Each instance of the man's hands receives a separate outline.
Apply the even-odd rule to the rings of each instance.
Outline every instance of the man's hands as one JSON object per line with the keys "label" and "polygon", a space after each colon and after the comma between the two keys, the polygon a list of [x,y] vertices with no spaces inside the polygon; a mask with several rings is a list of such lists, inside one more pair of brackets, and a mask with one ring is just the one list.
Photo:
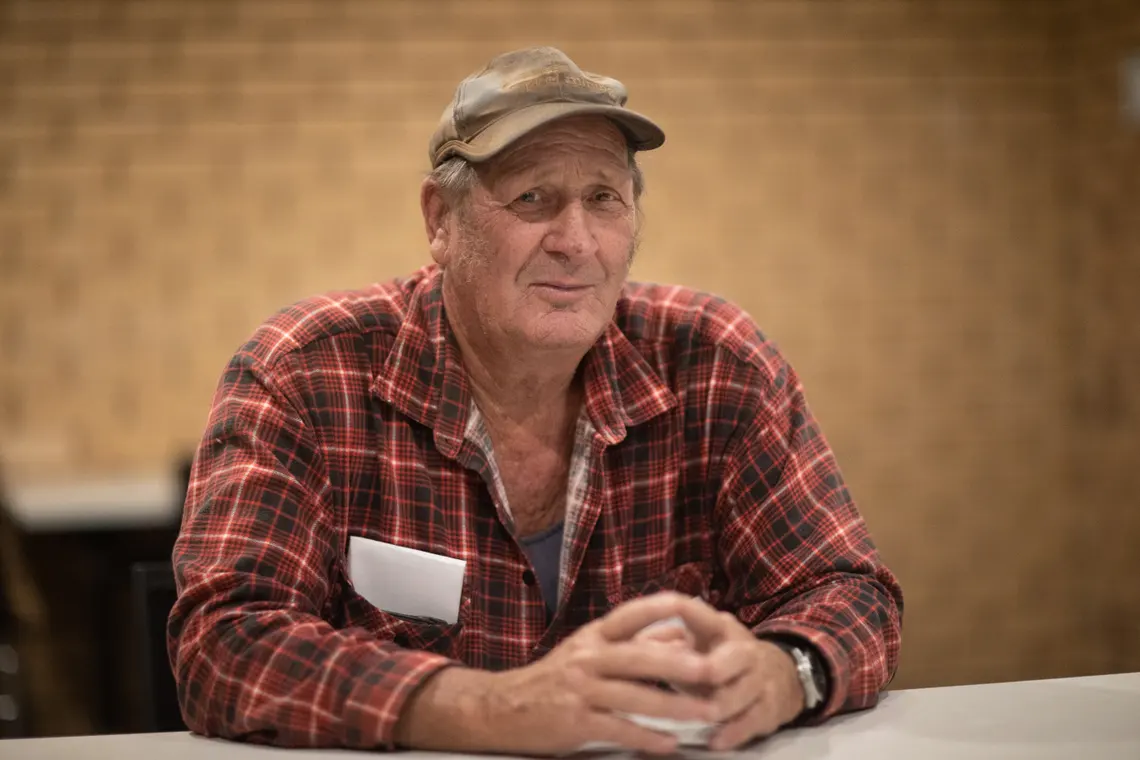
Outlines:
{"label": "man's hands", "polygon": [[770,735],[797,717],[804,709],[805,695],[792,658],[775,644],[759,639],[732,614],[716,611],[698,599],[691,599],[681,603],[681,615],[695,640],[695,648],[708,656],[707,682],[694,686],[715,705],[720,725],[710,741],[709,748],[718,751],[733,749],[754,739]]}
{"label": "man's hands", "polygon": [[[712,738],[711,749],[726,750],[771,733],[798,715],[805,699],[791,658],[775,645],[758,640],[733,615],[717,612],[702,601],[669,592],[630,601],[575,632],[541,660],[525,667],[495,674],[457,668],[445,669],[429,680],[406,707],[397,728],[397,743],[416,749],[506,752],[516,754],[566,754],[592,742],[611,743],[630,750],[664,755],[677,749],[676,738],[632,723],[622,714],[637,714],[683,721],[706,721],[722,724]],[[687,629],[665,627],[646,630],[649,625],[679,617]],[[647,684],[662,681],[678,686],[678,692],[665,691]]]}
{"label": "man's hands", "polygon": [[638,639],[638,634],[649,625],[677,614],[677,606],[684,601],[680,596],[662,594],[635,600],[618,608],[605,617],[585,626],[532,666],[499,674],[500,683],[490,708],[495,718],[502,717],[505,725],[518,727],[520,735],[532,735],[538,744],[526,747],[528,752],[570,751],[590,742],[604,742],[654,754],[673,752],[677,747],[675,738],[634,724],[620,714],[636,713],[684,721],[715,721],[715,706],[709,701],[691,695],[668,692],[647,683],[654,681],[702,682],[707,678],[708,659],[693,650],[681,650],[666,643]]}
{"label": "man's hands", "polygon": [[804,708],[805,696],[792,659],[778,646],[759,639],[732,614],[718,612],[699,599],[686,599],[680,602],[678,620],[682,625],[665,625],[648,628],[637,634],[638,641],[655,641],[672,645],[676,651],[696,651],[708,658],[704,682],[674,683],[676,690],[710,700],[720,726],[709,742],[712,750],[729,750],[755,739],[769,735],[797,717]]}
{"label": "man's hands", "polygon": [[444,670],[427,682],[406,708],[397,729],[397,744],[417,749],[506,752],[516,754],[566,754],[592,742],[612,743],[624,748],[662,755],[676,750],[676,738],[636,725],[619,713],[638,713],[680,720],[716,720],[713,703],[695,696],[668,692],[643,682],[663,680],[690,683],[705,682],[709,659],[692,650],[682,651],[666,642],[634,641],[638,633],[651,624],[677,615],[684,598],[674,594],[660,594],[631,601],[579,629],[539,661],[524,667],[496,674],[455,668]]}

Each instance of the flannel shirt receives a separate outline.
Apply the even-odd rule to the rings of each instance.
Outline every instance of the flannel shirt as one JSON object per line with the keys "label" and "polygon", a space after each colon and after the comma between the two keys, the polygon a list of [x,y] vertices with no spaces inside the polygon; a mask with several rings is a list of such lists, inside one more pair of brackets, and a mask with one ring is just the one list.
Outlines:
{"label": "flannel shirt", "polygon": [[[513,538],[511,518],[442,301],[440,271],[432,265],[400,280],[301,301],[268,319],[231,359],[219,383],[195,459],[173,560],[179,596],[168,621],[168,647],[186,725],[202,734],[289,746],[392,747],[394,727],[408,699],[430,675],[451,664],[499,671],[536,661],[584,623],[635,597],[666,589],[702,597],[762,635],[797,637],[813,645],[828,667],[830,699],[814,720],[874,705],[897,667],[903,597],[894,575],[884,566],[789,364],[743,311],[716,297],[679,287],[628,283],[607,329],[583,359],[585,399],[570,478],[558,611],[550,617],[525,555]],[[355,592],[348,574],[347,545],[353,535],[461,559],[467,562],[458,619],[454,625],[404,617],[377,609]]]}

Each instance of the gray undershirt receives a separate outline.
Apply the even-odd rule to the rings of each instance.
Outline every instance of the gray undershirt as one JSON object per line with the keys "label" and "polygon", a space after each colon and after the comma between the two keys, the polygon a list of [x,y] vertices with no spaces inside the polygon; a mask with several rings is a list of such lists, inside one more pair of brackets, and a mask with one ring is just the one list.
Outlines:
{"label": "gray undershirt", "polygon": [[520,538],[519,542],[534,570],[545,603],[550,614],[554,614],[557,608],[564,523],[560,523],[539,533]]}

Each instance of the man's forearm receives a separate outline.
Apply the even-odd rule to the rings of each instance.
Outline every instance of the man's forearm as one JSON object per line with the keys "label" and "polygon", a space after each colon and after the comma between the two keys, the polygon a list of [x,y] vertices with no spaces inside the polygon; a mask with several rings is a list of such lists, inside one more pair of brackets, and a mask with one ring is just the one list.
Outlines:
{"label": "man's forearm", "polygon": [[496,678],[494,673],[457,666],[449,666],[430,676],[408,700],[395,727],[394,740],[400,748],[446,751],[486,751],[495,749],[494,742],[496,730],[489,706]]}
{"label": "man's forearm", "polygon": [[184,720],[192,731],[211,736],[247,740],[293,747],[342,747],[368,749],[392,745],[395,726],[410,697],[440,669],[452,664],[446,657],[428,652],[402,649],[391,642],[378,640],[363,629],[334,630],[316,616],[288,610],[245,611],[241,604],[229,604],[203,614],[204,606],[225,596],[218,594],[200,597],[192,592],[184,594],[171,612],[171,627],[181,634],[173,640],[174,668]]}

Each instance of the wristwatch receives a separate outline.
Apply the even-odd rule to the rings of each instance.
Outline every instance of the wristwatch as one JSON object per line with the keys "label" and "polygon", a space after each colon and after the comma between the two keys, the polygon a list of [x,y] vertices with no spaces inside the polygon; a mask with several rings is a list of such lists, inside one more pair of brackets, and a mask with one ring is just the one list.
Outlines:
{"label": "wristwatch", "polygon": [[803,689],[805,704],[804,714],[812,713],[826,701],[829,692],[827,673],[825,668],[818,655],[813,648],[779,639],[768,639],[787,653],[795,663],[798,678]]}

